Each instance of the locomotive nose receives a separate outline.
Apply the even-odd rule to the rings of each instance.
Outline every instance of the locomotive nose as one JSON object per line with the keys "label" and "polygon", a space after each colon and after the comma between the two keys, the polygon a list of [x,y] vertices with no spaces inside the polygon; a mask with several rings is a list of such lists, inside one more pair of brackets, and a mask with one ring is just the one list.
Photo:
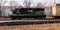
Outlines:
{"label": "locomotive nose", "polygon": [[12,11],[10,11],[9,15],[12,15]]}

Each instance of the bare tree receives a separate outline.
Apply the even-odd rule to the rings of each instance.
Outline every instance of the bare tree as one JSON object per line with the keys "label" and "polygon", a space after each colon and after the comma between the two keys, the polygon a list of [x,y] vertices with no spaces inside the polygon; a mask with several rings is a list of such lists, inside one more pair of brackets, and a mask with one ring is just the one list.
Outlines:
{"label": "bare tree", "polygon": [[1,4],[2,4],[1,0],[0,1],[0,18],[1,16]]}
{"label": "bare tree", "polygon": [[11,7],[11,11],[14,7],[15,9],[17,5],[17,2],[15,1],[10,1],[10,3],[9,3]]}
{"label": "bare tree", "polygon": [[44,5],[42,3],[38,3],[36,7],[37,8],[44,8]]}
{"label": "bare tree", "polygon": [[[6,7],[4,6],[7,2],[8,4],[7,0],[3,1],[5,0],[1,1],[0,5],[1,3],[1,7],[0,8],[1,8],[2,16],[6,16],[6,9],[5,11]],[[16,7],[17,3],[13,1],[9,3],[13,3],[11,4],[9,4],[14,6]],[[12,10],[12,6],[11,7]],[[0,12],[0,14],[1,14],[1,13]]]}
{"label": "bare tree", "polygon": [[0,0],[0,18],[2,13],[2,9],[3,1],[5,0]]}
{"label": "bare tree", "polygon": [[31,3],[30,0],[24,0],[24,3],[22,3],[26,6],[24,7],[30,8]]}
{"label": "bare tree", "polygon": [[3,17],[5,14],[5,9],[4,11],[5,7],[6,6],[4,6],[7,1],[8,0],[3,0],[2,2],[1,9]]}

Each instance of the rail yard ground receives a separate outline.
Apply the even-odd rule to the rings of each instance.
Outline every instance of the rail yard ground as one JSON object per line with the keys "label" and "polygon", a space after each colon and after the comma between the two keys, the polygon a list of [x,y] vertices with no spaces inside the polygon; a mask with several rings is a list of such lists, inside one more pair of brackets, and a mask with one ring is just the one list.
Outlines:
{"label": "rail yard ground", "polygon": [[60,23],[54,23],[52,24],[41,24],[29,25],[22,25],[10,26],[0,26],[0,30],[60,30]]}
{"label": "rail yard ground", "polygon": [[[60,30],[60,23],[50,23],[52,24],[46,23],[48,24],[42,23],[44,24],[36,24],[24,25],[19,25],[7,26],[4,24],[6,26],[0,26],[0,30]],[[31,18],[29,19],[28,19],[17,20],[17,19],[14,21],[13,19],[14,23],[15,22],[18,21],[16,22],[26,20],[32,21],[33,19],[33,21],[36,20],[34,21],[38,20],[38,21],[42,20],[41,18],[40,20]],[[12,19],[8,18],[9,19],[5,18],[1,18],[0,21],[1,19],[0,23],[3,22],[7,22],[7,21],[11,22],[12,20]],[[59,22],[60,19],[50,19],[51,20],[58,20]],[[45,20],[46,20],[46,19],[45,18]],[[48,20],[49,20],[49,19],[48,19]]]}

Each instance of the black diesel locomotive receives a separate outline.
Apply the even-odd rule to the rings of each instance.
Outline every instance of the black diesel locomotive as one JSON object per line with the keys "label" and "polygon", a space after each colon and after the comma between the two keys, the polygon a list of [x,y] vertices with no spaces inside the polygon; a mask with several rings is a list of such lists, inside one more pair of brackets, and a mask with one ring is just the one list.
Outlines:
{"label": "black diesel locomotive", "polygon": [[19,18],[19,19],[24,18],[36,18],[34,19],[39,18],[46,18],[45,11],[44,13],[44,8],[15,8],[14,10],[10,11],[9,15],[12,19]]}

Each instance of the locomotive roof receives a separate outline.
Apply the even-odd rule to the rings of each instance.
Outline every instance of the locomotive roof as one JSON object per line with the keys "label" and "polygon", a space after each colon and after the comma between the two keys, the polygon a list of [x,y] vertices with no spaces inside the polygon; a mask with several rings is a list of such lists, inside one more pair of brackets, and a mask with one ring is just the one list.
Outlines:
{"label": "locomotive roof", "polygon": [[14,8],[17,9],[45,9],[43,8]]}

